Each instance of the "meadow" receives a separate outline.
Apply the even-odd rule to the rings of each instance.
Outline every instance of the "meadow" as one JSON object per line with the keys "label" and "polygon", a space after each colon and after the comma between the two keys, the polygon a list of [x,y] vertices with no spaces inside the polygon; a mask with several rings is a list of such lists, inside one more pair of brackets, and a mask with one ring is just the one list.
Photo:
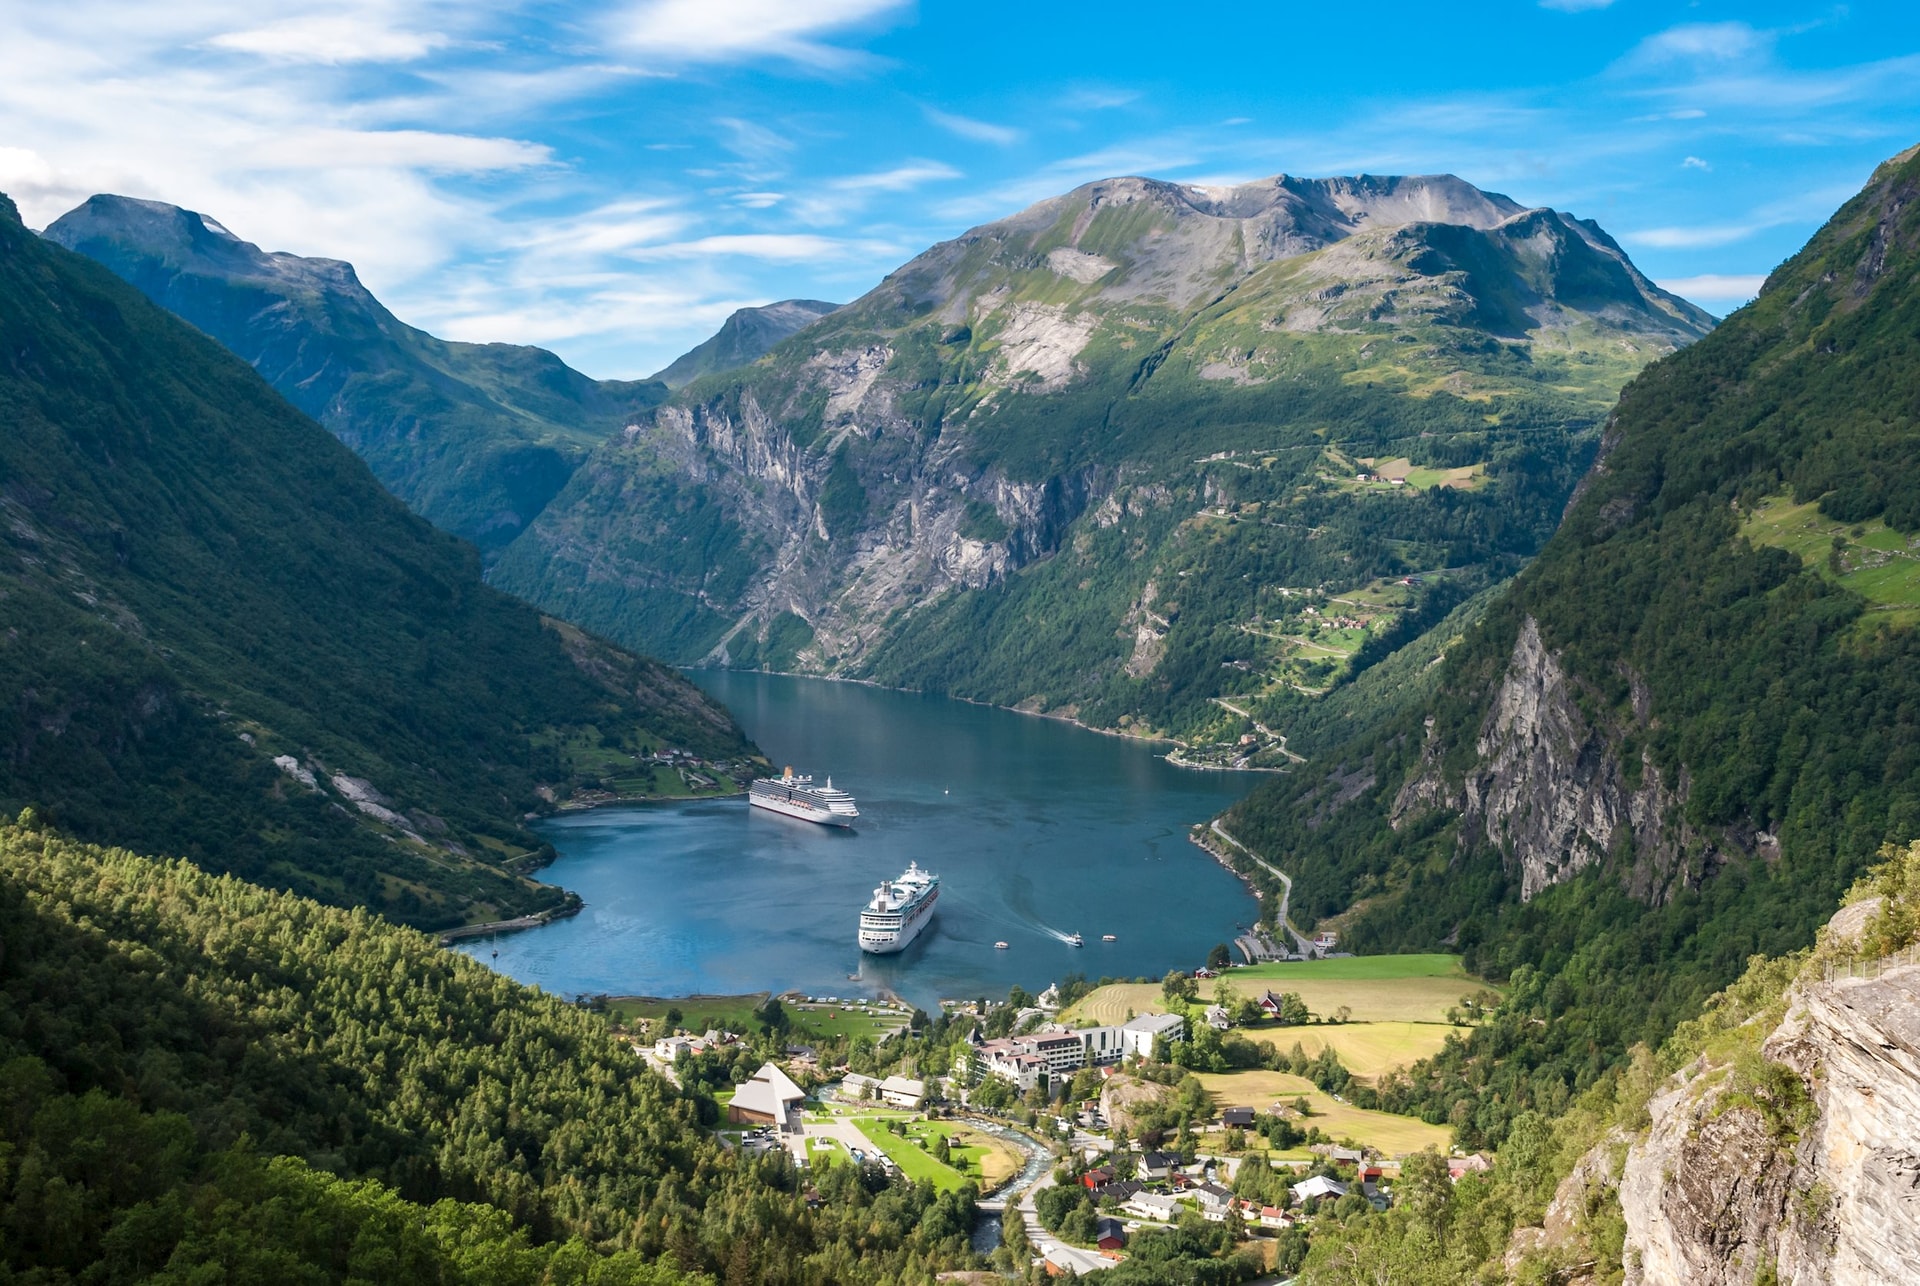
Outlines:
{"label": "meadow", "polygon": [[[1281,1072],[1252,1070],[1219,1074],[1199,1074],[1200,1081],[1213,1097],[1216,1108],[1244,1106],[1272,1114],[1278,1107],[1291,1108],[1297,1099],[1306,1099],[1310,1114],[1301,1127],[1317,1127],[1331,1139],[1371,1147],[1388,1156],[1400,1156],[1431,1147],[1444,1154],[1448,1151],[1452,1137],[1447,1127],[1430,1125],[1416,1118],[1357,1108],[1324,1093],[1303,1077]],[[1303,1158],[1312,1155],[1303,1149],[1275,1155]]]}
{"label": "meadow", "polygon": [[1807,568],[1862,595],[1872,606],[1860,623],[1871,630],[1883,622],[1900,625],[1920,624],[1920,553],[1912,538],[1889,528],[1881,517],[1862,523],[1839,522],[1821,513],[1817,502],[1794,504],[1784,497],[1773,497],[1758,503],[1741,524],[1739,533],[1755,544],[1780,547],[1798,555]]}
{"label": "meadow", "polygon": [[[1445,1024],[1448,1010],[1455,1008],[1463,996],[1491,987],[1463,971],[1456,956],[1439,954],[1373,956],[1302,962],[1281,962],[1231,969],[1220,978],[1239,996],[1254,997],[1267,990],[1298,993],[1316,1016],[1326,1018],[1345,1006],[1351,1024]],[[1067,1022],[1122,1023],[1131,1015],[1166,1010],[1159,983],[1104,985],[1062,1013]],[[1201,1000],[1211,1001],[1217,982],[1201,979]],[[1286,1033],[1308,1029],[1284,1027]]]}

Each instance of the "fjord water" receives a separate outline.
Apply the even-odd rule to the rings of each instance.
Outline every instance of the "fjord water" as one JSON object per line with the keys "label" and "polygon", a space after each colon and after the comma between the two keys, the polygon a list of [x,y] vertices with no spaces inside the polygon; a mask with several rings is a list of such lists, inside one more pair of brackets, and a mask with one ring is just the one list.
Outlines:
{"label": "fjord water", "polygon": [[[728,994],[794,988],[811,994],[870,995],[885,989],[924,1007],[943,997],[1003,996],[1013,982],[1035,991],[1067,973],[1160,976],[1171,967],[1191,968],[1258,913],[1245,887],[1187,839],[1187,829],[1226,808],[1254,785],[1251,776],[1173,768],[1146,745],[992,707],[825,680],[714,670],[693,677],[731,711],[776,764],[826,777],[856,796],[862,817],[852,830],[832,829],[750,808],[744,798],[624,806],[560,816],[541,827],[560,855],[543,877],[580,893],[587,904],[579,915],[536,930],[469,941],[463,949],[520,980],[560,994]],[[911,859],[942,877],[936,921],[904,954],[864,956],[854,944],[858,912],[879,880],[899,874]],[[1081,949],[1063,941],[1076,930],[1087,940]]]}

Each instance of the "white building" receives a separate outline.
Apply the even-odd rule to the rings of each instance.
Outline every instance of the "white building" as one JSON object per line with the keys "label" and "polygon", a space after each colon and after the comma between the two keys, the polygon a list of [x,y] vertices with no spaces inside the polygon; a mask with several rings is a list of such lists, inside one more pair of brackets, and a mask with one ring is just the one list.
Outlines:
{"label": "white building", "polygon": [[1177,1014],[1150,1014],[1138,1016],[1128,1021],[1122,1029],[1124,1045],[1127,1054],[1142,1058],[1151,1057],[1154,1037],[1164,1037],[1170,1042],[1185,1039],[1185,1018]]}
{"label": "white building", "polygon": [[875,1101],[880,1099],[882,1082],[877,1078],[857,1073],[847,1073],[842,1079],[838,1093],[839,1098],[854,1102]]}
{"label": "white building", "polygon": [[879,1092],[884,1101],[894,1106],[915,1110],[920,1108],[926,1096],[926,1087],[924,1081],[893,1075],[880,1082]]}
{"label": "white building", "polygon": [[1171,1221],[1176,1217],[1179,1203],[1174,1196],[1160,1193],[1141,1192],[1132,1195],[1123,1205],[1124,1209],[1140,1217],[1163,1221]]}

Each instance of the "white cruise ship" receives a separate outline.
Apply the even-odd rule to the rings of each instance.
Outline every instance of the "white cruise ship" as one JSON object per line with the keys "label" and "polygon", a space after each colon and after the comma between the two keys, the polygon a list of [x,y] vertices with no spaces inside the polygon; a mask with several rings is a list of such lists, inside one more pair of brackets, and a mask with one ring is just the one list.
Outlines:
{"label": "white cruise ship", "polygon": [[825,786],[816,786],[809,775],[796,775],[788,766],[781,777],[753,780],[749,793],[749,801],[752,805],[793,817],[825,825],[850,827],[859,814],[852,795],[834,788],[830,776]]}
{"label": "white cruise ship", "polygon": [[914,861],[898,879],[882,882],[861,914],[858,941],[862,951],[878,954],[902,952],[930,923],[939,894],[939,877],[920,869]]}

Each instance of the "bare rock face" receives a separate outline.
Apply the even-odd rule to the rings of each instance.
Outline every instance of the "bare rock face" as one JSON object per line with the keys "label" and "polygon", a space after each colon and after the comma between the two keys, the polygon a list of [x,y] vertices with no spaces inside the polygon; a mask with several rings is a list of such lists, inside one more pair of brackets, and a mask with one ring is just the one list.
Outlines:
{"label": "bare rock face", "polygon": [[1694,1066],[1649,1105],[1654,1124],[1645,1139],[1630,1149],[1618,1193],[1627,1222],[1626,1279],[1633,1286],[1674,1284],[1744,1286],[1769,1278],[1795,1286],[1863,1286],[1920,1281],[1920,965],[1895,965],[1874,976],[1810,982],[1791,992],[1788,1014],[1762,1046],[1766,1059],[1798,1077],[1819,1112],[1809,1127],[1795,1131],[1769,1119],[1733,1086],[1729,1069]]}
{"label": "bare rock face", "polygon": [[[1638,783],[1629,783],[1620,749],[1623,730],[1597,726],[1581,711],[1572,680],[1559,657],[1544,644],[1538,623],[1530,616],[1523,623],[1504,676],[1478,735],[1476,767],[1456,786],[1440,774],[1437,746],[1431,745],[1423,767],[1398,793],[1392,818],[1396,827],[1411,812],[1445,806],[1463,814],[1462,843],[1483,842],[1506,852],[1519,877],[1524,900],[1598,862],[1631,839],[1635,862],[1625,877],[1630,893],[1657,903],[1669,895],[1691,852],[1713,861],[1719,850],[1693,831],[1680,814],[1689,790],[1685,772],[1670,786],[1656,763],[1642,754]],[[1648,718],[1644,700],[1635,700],[1635,722]]]}

